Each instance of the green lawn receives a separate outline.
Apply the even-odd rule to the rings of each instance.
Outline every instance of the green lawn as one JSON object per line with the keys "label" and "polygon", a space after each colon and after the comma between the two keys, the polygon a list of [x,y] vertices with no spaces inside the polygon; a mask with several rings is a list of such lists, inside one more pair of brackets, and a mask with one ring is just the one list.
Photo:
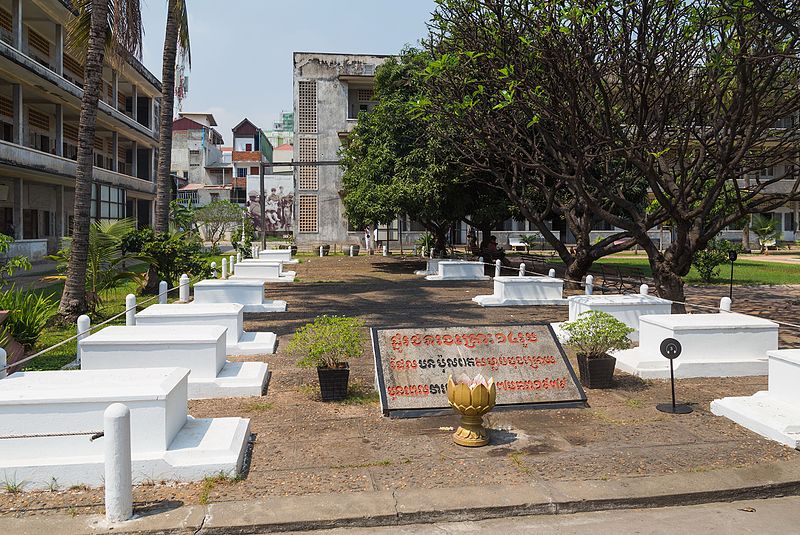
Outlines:
{"label": "green lawn", "polygon": [[[792,264],[761,261],[752,256],[743,256],[734,263],[734,284],[743,285],[761,285],[800,284],[800,264]],[[641,268],[647,276],[651,276],[651,270],[647,258],[643,255],[641,258],[621,257],[608,257],[598,262],[624,266]],[[728,284],[730,275],[730,263],[720,266],[719,277],[711,284]],[[684,281],[689,284],[705,284],[700,278],[696,271],[693,267]]]}

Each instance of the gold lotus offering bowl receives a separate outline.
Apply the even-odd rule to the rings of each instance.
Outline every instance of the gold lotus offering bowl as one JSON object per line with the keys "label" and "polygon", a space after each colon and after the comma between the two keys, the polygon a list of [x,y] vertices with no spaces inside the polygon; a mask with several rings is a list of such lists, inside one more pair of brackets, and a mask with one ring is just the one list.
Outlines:
{"label": "gold lotus offering bowl", "polygon": [[456,444],[469,447],[479,447],[489,444],[489,436],[483,425],[483,415],[487,413],[496,405],[496,388],[493,378],[487,380],[480,374],[473,379],[469,378],[465,373],[454,380],[451,374],[448,379],[447,394],[449,403],[461,416],[460,425],[453,435],[453,439]]}

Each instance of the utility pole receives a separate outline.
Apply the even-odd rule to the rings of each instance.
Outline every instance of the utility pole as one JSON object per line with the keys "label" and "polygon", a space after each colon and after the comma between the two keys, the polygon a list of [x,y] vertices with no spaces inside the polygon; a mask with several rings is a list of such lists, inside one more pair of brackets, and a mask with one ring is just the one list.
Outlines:
{"label": "utility pole", "polygon": [[264,168],[265,164],[262,159],[264,147],[261,145],[264,138],[262,130],[259,127],[258,131],[259,149],[260,156],[259,157],[259,183],[260,193],[259,197],[260,201],[260,216],[261,226],[260,230],[261,244],[261,249],[266,250],[265,217],[265,196],[264,173]]}

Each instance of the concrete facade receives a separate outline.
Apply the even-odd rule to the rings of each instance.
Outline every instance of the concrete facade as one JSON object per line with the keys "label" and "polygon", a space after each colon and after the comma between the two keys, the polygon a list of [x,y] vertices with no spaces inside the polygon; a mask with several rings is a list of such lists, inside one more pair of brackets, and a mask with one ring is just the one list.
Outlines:
{"label": "concrete facade", "polygon": [[232,183],[231,165],[224,165],[222,149],[223,138],[213,127],[217,125],[212,113],[187,113],[181,112],[173,124],[171,160],[171,172],[187,182],[178,192],[178,198],[189,200],[195,206],[202,206],[217,200],[230,200]]}
{"label": "concrete facade", "polygon": [[[372,94],[375,69],[391,56],[379,55],[341,54],[297,52],[293,55],[294,72],[293,76],[294,124],[294,162],[334,162],[338,160],[338,152],[343,140],[356,124],[359,111],[371,111],[375,104]],[[310,165],[296,167],[294,171],[295,187],[294,214],[296,243],[302,247],[312,247],[325,244],[344,246],[360,243],[364,229],[349,229],[340,195],[342,171],[338,165]]]}
{"label": "concrete facade", "polygon": [[[83,68],[79,58],[71,57],[64,49],[65,27],[72,17],[68,3],[57,0],[0,2],[0,231],[16,238],[9,254],[21,254],[35,260],[60,248],[62,237],[70,235],[78,143],[78,125],[83,82]],[[104,85],[98,107],[95,143],[92,217],[100,221],[136,217],[140,225],[150,224],[155,187],[154,181],[157,158],[160,82],[135,59],[119,67],[105,66],[103,74]]]}

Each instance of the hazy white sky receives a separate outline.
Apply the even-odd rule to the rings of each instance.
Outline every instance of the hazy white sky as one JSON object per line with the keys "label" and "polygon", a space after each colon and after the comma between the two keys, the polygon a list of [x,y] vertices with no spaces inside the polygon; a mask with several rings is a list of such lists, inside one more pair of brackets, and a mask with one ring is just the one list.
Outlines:
{"label": "hazy white sky", "polygon": [[[405,44],[414,44],[425,35],[427,22],[435,0],[188,0],[192,66],[189,78],[189,91],[183,111],[212,112],[219,124],[217,128],[227,143],[231,143],[231,128],[246,116],[261,128],[270,128],[282,110],[292,109],[292,51],[390,54],[399,52]],[[145,66],[160,79],[167,0],[142,0],[145,34],[143,56]]]}

